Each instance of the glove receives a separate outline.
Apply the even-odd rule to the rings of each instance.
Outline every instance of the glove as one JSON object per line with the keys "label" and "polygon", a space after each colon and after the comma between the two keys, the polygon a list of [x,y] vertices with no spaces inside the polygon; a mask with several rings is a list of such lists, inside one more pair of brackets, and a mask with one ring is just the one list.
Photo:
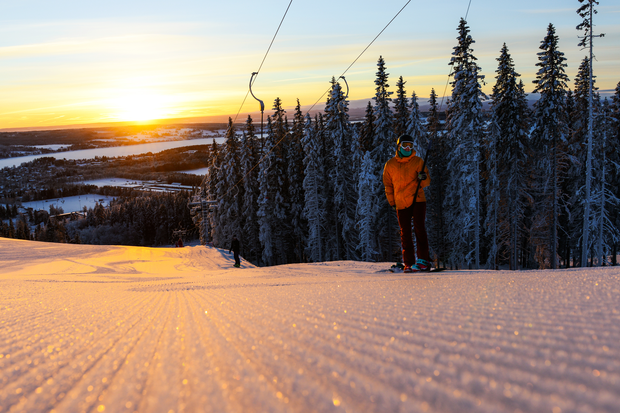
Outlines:
{"label": "glove", "polygon": [[397,210],[396,205],[391,205],[391,207],[395,212]]}
{"label": "glove", "polygon": [[424,172],[420,172],[418,175],[418,179],[421,180],[426,180],[427,178],[427,174]]}

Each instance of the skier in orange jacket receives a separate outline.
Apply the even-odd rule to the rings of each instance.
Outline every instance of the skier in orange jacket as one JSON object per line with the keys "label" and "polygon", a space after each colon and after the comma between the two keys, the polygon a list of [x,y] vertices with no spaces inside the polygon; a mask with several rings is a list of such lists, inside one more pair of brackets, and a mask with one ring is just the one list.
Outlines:
{"label": "skier in orange jacket", "polygon": [[[428,239],[425,226],[426,210],[426,200],[424,191],[417,189],[419,184],[420,189],[427,187],[430,183],[430,176],[426,167],[422,170],[424,162],[420,157],[416,156],[416,152],[413,148],[413,138],[407,134],[398,137],[396,155],[385,164],[383,175],[386,196],[389,204],[396,210],[400,229],[404,272],[431,271]],[[412,218],[417,247],[414,253],[412,227]],[[413,200],[417,191],[416,201]]]}

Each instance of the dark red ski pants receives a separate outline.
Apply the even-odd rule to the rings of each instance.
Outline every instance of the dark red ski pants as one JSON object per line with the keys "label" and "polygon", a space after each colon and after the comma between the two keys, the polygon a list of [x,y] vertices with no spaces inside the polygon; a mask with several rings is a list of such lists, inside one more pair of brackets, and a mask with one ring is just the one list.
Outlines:
{"label": "dark red ski pants", "polygon": [[415,232],[417,248],[416,250],[418,258],[423,259],[430,262],[430,258],[428,240],[425,224],[426,210],[426,202],[416,202],[411,206],[401,210],[397,210],[397,214],[400,230],[403,261],[404,265],[409,266],[413,266],[416,262],[416,254],[414,251],[414,247],[412,235],[412,220],[413,222],[413,228]]}

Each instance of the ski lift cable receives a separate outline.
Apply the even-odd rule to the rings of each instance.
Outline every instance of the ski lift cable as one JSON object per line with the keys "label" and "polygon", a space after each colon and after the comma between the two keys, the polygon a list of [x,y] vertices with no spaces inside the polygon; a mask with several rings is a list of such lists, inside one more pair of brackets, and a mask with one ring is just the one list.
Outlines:
{"label": "ski lift cable", "polygon": [[[401,8],[387,24],[375,37],[364,49],[346,69],[339,78],[344,78],[344,76],[351,68],[361,57],[380,36],[391,24],[398,16],[407,6],[412,0],[408,0],[406,4]],[[324,97],[329,91],[331,88],[330,86],[317,100],[306,113],[309,113]]]}
{"label": "ski lift cable", "polygon": [[[406,4],[401,8],[387,24],[379,33],[366,47],[357,57],[347,68],[338,79],[342,78],[345,82],[347,86],[347,98],[349,86],[344,76],[348,71],[370,47],[377,39],[389,26],[407,6],[412,0],[408,0]],[[232,187],[237,187],[243,180],[247,175],[251,173],[254,169],[262,163],[265,158],[273,152],[273,151],[282,141],[288,134],[285,134],[270,150],[270,151],[263,155],[257,163]],[[309,113],[328,92],[331,88],[328,88],[306,113]],[[472,0],[469,0],[467,11],[465,17],[467,19]],[[254,72],[252,76],[250,83],[250,87],[251,89],[255,73],[257,76],[258,72]],[[288,6],[287,9],[278,29],[276,32],[276,36],[288,10]],[[256,98],[252,92],[252,96],[262,104],[262,101]],[[448,76],[448,83],[450,77],[451,73]],[[249,89],[246,98],[250,91]],[[232,188],[229,188],[228,193]],[[442,105],[443,103],[443,96],[442,98]],[[289,8],[292,1],[289,4]],[[274,37],[275,40],[275,34]],[[262,68],[262,62],[261,65]],[[447,88],[447,82],[446,87]],[[445,90],[444,93],[445,96]]]}
{"label": "ski lift cable", "polygon": [[[257,71],[253,73],[255,73],[257,77],[268,55],[278,33],[286,17],[291,5],[294,0],[290,0],[290,1],[274,35],[266,52]],[[250,87],[245,97],[233,122],[236,122],[238,116],[243,107],[246,100],[251,91],[251,88],[256,79],[253,74],[252,78],[250,82]]]}
{"label": "ski lift cable", "polygon": [[[390,25],[407,6],[412,0],[408,0],[406,4],[400,9],[386,25],[356,58],[346,69],[338,79],[342,78],[345,82],[347,86],[347,97],[348,95],[348,89],[349,87],[344,76],[350,69],[361,57],[380,36]],[[261,158],[233,187],[235,187],[241,183],[245,177],[253,171],[257,166],[261,164],[266,157],[278,146],[287,135],[286,133],[271,149],[268,153],[264,154]],[[330,89],[329,87],[323,94],[315,103],[306,113],[309,113],[318,103],[327,93]],[[258,75],[258,71],[252,74],[252,78],[250,82],[250,88],[255,80],[254,75]],[[261,107],[263,102],[256,98],[252,92],[252,96],[261,103]],[[251,91],[247,91],[246,98],[250,92]],[[284,15],[285,16],[288,11],[288,7]],[[276,36],[279,30],[280,26],[276,32]],[[231,187],[227,192],[231,190]],[[280,25],[283,23],[281,21]],[[284,16],[282,20],[284,20]],[[275,40],[275,34],[274,37]],[[262,68],[262,62],[261,65]]]}

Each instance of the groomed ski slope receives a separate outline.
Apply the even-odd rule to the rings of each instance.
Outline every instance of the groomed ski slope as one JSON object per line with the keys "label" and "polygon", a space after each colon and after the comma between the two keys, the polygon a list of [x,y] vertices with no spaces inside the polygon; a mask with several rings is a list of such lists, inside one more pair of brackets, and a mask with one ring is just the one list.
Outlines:
{"label": "groomed ski slope", "polygon": [[243,269],[232,269],[232,256],[223,251],[206,247],[150,248],[54,244],[0,239],[0,412],[521,412],[620,412],[620,268],[509,272],[505,271],[449,271],[421,276],[376,272],[390,265],[353,262],[340,262],[256,268],[243,260]]}

